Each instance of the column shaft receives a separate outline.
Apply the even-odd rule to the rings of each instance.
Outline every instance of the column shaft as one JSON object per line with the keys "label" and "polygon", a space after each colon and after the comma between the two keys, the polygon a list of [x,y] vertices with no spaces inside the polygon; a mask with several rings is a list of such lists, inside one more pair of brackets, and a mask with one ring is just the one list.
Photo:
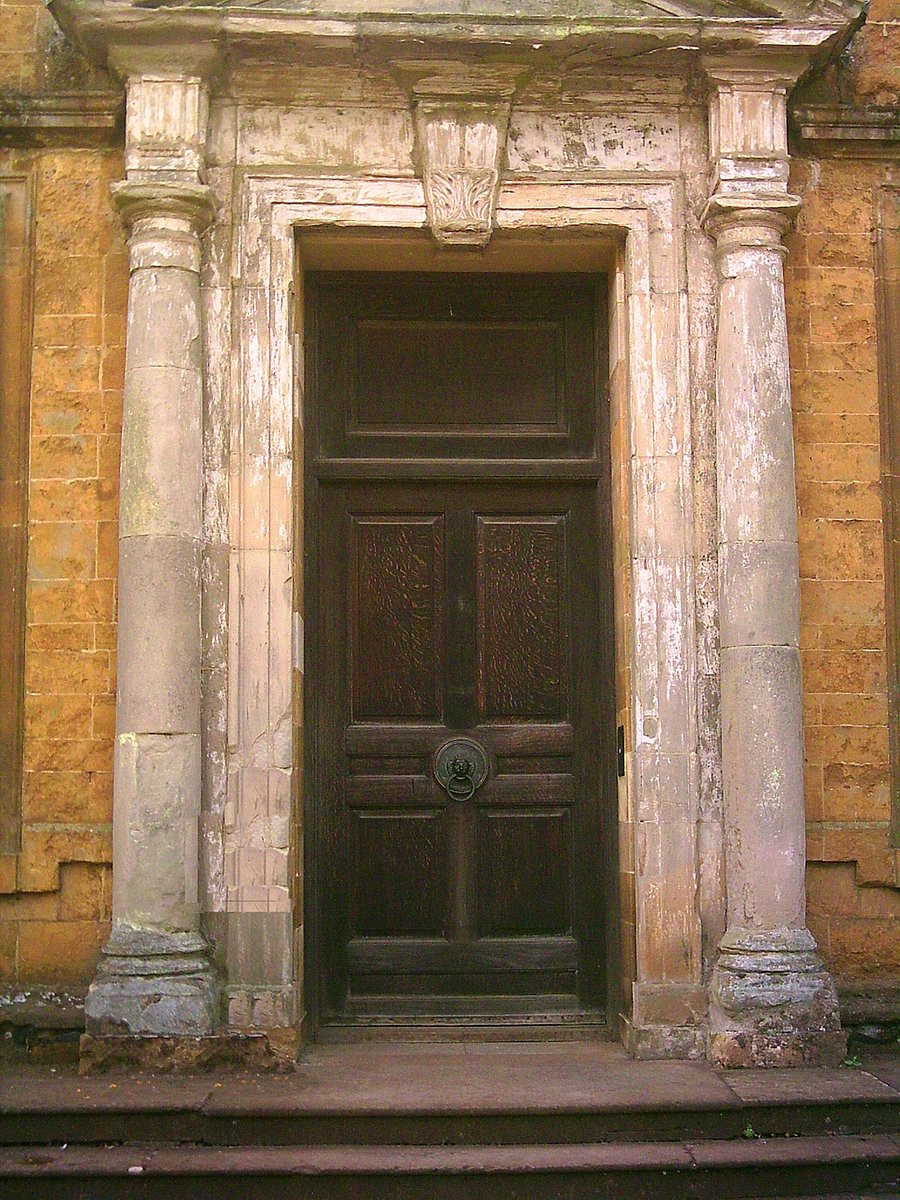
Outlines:
{"label": "column shaft", "polygon": [[[749,929],[796,928],[804,926],[804,852],[802,736],[799,652],[799,580],[795,486],[786,319],[778,217],[764,224],[752,215],[719,230],[720,299],[718,341],[718,465],[720,520],[722,739],[724,785],[730,800],[728,828],[729,867],[727,886],[730,924]],[[768,880],[765,889],[758,886],[761,874]]]}
{"label": "column shaft", "polygon": [[119,652],[114,798],[113,931],[86,1005],[89,1033],[200,1034],[211,1032],[216,1022],[216,989],[200,924],[198,893],[198,832],[201,786],[200,705],[201,629],[200,545],[202,513],[202,412],[203,396],[199,234],[211,214],[208,190],[197,183],[124,183],[113,191],[130,233],[130,275],[121,470],[118,642]]}
{"label": "column shaft", "polygon": [[788,198],[753,207],[724,202],[708,224],[718,244],[720,282],[717,366],[722,742],[725,805],[728,923],[712,985],[711,1048],[714,1057],[727,1064],[819,1062],[842,1057],[845,1041],[840,1031],[834,985],[815,953],[815,944],[805,925],[805,822],[803,792],[802,694],[799,652],[799,577],[791,402],[781,236],[796,202]]}

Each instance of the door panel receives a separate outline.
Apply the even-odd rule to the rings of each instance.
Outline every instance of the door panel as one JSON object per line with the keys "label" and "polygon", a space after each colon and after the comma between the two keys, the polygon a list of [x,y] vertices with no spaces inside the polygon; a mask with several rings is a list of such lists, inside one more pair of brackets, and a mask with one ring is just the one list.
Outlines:
{"label": "door panel", "polygon": [[351,804],[349,816],[352,822],[352,852],[350,877],[353,883],[355,903],[351,919],[351,936],[442,936],[445,926],[446,874],[445,842],[441,810],[396,809],[374,805],[355,809]]}
{"label": "door panel", "polygon": [[482,720],[501,718],[565,718],[568,672],[565,561],[565,516],[500,518],[477,516],[476,521],[476,559],[478,675],[479,714]]}
{"label": "door panel", "polygon": [[597,293],[590,279],[512,276],[473,281],[473,276],[354,274],[329,273],[312,276],[318,325],[327,335],[318,339],[316,367],[318,391],[327,401],[317,409],[317,436],[320,453],[327,458],[453,457],[594,457],[597,446],[594,320]]}
{"label": "door panel", "polygon": [[353,695],[353,715],[358,721],[373,718],[442,719],[442,630],[444,577],[443,564],[444,550],[443,519],[438,516],[385,516],[377,518],[351,517],[350,555],[353,566],[350,601]]}
{"label": "door panel", "polygon": [[350,429],[354,432],[389,435],[403,429],[422,434],[450,429],[471,437],[473,432],[519,432],[524,426],[553,433],[565,430],[562,388],[563,329],[560,323],[529,321],[411,319],[400,316],[393,320],[358,320],[352,330],[356,370],[353,380]]}
{"label": "door panel", "polygon": [[[481,937],[539,934],[565,935],[571,932],[571,877],[572,835],[569,809],[537,804],[527,809],[506,808],[492,804],[479,807],[477,839],[479,876],[478,899],[478,932]],[[539,865],[539,870],[527,870],[529,864]]]}
{"label": "door panel", "polygon": [[[316,987],[322,1023],[454,1017],[474,1013],[502,1019],[595,1012],[604,1006],[604,851],[614,751],[610,586],[600,564],[609,562],[603,459],[596,456],[597,410],[593,288],[538,280],[525,289],[470,279],[428,280],[421,305],[409,283],[330,278],[311,287],[310,392],[314,399],[312,487],[317,526],[310,536],[318,605],[313,629],[316,675],[308,690],[315,726],[312,814]],[[467,470],[455,478],[432,467],[451,463],[476,430],[496,429],[518,411],[528,432],[518,449],[533,456],[541,425],[595,455],[596,470],[575,481],[555,472],[545,441],[546,477],[525,482],[492,461],[488,437],[479,478],[466,444]],[[435,777],[434,756],[451,738],[473,738],[487,755],[488,776],[473,794],[454,798]],[[419,452],[421,469],[391,480],[392,457],[362,478],[354,454],[366,445],[393,454]],[[509,438],[494,447],[510,454]]]}

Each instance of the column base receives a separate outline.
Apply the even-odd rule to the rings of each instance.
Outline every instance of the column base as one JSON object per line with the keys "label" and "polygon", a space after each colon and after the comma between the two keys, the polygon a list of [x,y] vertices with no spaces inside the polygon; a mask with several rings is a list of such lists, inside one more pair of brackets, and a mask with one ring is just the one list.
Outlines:
{"label": "column base", "polygon": [[726,933],[719,947],[719,957],[711,983],[709,1057],[723,1067],[838,1065],[846,1054],[847,1038],[840,1025],[837,993],[833,980],[815,952],[815,942],[807,929],[788,929],[760,932],[734,928]]}
{"label": "column base", "polygon": [[201,934],[189,932],[175,933],[118,927],[111,936],[85,1000],[85,1025],[87,1034],[97,1037],[120,1036],[156,1036],[201,1037],[213,1033],[218,1025],[219,996],[218,985],[210,960],[209,946]]}

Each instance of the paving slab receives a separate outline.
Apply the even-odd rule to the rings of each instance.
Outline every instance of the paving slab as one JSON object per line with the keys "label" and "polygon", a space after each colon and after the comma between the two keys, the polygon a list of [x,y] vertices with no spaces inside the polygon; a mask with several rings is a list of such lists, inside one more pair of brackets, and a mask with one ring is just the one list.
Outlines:
{"label": "paving slab", "polygon": [[870,1071],[850,1068],[792,1068],[788,1069],[752,1069],[738,1070],[722,1075],[728,1085],[745,1104],[826,1103],[878,1100],[890,1101],[898,1098],[896,1091]]}
{"label": "paving slab", "polygon": [[293,1072],[281,1075],[231,1071],[189,1076],[121,1072],[92,1078],[35,1066],[0,1069],[0,1114],[193,1113],[215,1118],[250,1115],[389,1115],[609,1113],[720,1112],[738,1115],[747,1107],[898,1102],[898,1123],[900,1127],[900,1061],[886,1058],[865,1068],[719,1071],[703,1063],[633,1061],[615,1044],[571,1043],[557,1044],[373,1044],[309,1047]]}
{"label": "paving slab", "polygon": [[603,1170],[690,1169],[693,1161],[683,1144],[641,1144],[538,1146],[440,1146],[406,1147],[381,1146],[226,1148],[205,1147],[137,1148],[79,1148],[75,1150],[36,1150],[29,1148],[0,1151],[0,1176],[14,1174],[157,1175],[200,1174],[344,1174],[363,1175],[447,1173],[458,1174],[516,1172],[579,1172]]}
{"label": "paving slab", "polygon": [[891,1059],[887,1059],[867,1064],[866,1071],[874,1076],[900,1096],[900,1057],[895,1056]]}
{"label": "paving slab", "polygon": [[69,1074],[52,1075],[31,1070],[19,1073],[5,1069],[0,1076],[0,1113],[81,1112],[188,1112],[198,1109],[216,1084],[209,1077],[185,1077],[138,1075],[116,1075],[114,1079],[107,1076],[91,1079]]}
{"label": "paving slab", "polygon": [[139,1175],[145,1170],[153,1154],[153,1148],[136,1146],[122,1147],[22,1147],[0,1149],[0,1179],[12,1176],[71,1176],[78,1177]]}

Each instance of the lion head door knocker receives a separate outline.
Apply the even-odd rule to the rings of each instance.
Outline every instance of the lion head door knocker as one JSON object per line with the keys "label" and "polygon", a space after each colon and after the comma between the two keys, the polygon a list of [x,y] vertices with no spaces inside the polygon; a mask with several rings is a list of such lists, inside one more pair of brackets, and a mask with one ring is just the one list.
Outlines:
{"label": "lion head door knocker", "polygon": [[460,738],[445,743],[435,754],[434,773],[438,781],[452,799],[463,802],[471,799],[488,776],[488,760],[484,749],[476,742],[470,739]]}

